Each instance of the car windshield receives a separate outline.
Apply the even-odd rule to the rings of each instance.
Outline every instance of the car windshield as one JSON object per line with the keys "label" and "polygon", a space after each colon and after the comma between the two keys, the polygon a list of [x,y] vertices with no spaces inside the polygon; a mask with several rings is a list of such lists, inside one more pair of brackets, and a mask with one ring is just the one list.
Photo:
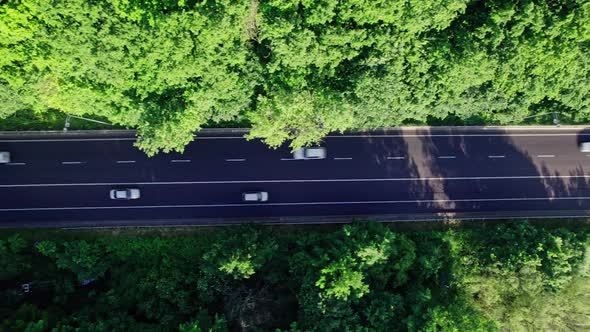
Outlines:
{"label": "car windshield", "polygon": [[121,191],[116,191],[115,196],[118,198],[125,198],[126,196],[126,191],[120,190]]}

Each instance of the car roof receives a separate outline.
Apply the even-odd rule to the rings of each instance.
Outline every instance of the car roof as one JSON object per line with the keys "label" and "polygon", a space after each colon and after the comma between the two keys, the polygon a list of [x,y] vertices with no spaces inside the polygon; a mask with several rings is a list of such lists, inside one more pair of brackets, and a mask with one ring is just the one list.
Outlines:
{"label": "car roof", "polygon": [[314,147],[312,148],[308,148],[307,151],[307,155],[320,156],[322,156],[324,153],[324,148],[320,147]]}

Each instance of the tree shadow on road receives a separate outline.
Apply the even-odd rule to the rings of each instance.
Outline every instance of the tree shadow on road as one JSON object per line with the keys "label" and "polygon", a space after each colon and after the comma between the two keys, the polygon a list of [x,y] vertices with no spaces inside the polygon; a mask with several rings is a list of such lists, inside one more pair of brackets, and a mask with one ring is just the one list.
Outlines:
{"label": "tree shadow on road", "polygon": [[[566,177],[551,166],[550,162],[535,157],[521,145],[516,144],[507,131],[499,130],[488,131],[486,136],[473,136],[455,135],[450,131],[443,135],[439,129],[434,134],[429,130],[422,130],[419,144],[421,155],[412,156],[419,172],[418,177],[439,178],[428,182],[429,192],[434,193],[433,200],[419,202],[420,210],[424,212],[481,212],[537,210],[588,209],[588,200],[576,199],[576,197],[588,197],[588,182],[582,164],[573,162]],[[558,159],[549,159],[554,162]]]}

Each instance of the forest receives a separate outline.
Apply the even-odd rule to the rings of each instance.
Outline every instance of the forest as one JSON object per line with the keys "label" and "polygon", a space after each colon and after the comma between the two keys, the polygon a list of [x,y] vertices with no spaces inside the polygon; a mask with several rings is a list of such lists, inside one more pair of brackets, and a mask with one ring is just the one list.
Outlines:
{"label": "forest", "polygon": [[25,111],[40,114],[54,111],[105,120],[122,127],[138,129],[138,146],[150,156],[159,152],[182,151],[201,127],[250,126],[249,139],[261,139],[273,148],[287,143],[293,148],[318,143],[327,133],[414,124],[520,124],[532,119],[547,121],[546,113],[556,113],[566,123],[588,123],[590,114],[590,0],[382,0],[213,0],[207,1],[185,0],[2,0],[0,8],[0,119],[8,119]]}
{"label": "forest", "polygon": [[582,224],[557,227],[524,220],[484,225],[480,228],[451,228],[435,230],[395,230],[389,224],[365,222],[317,228],[285,226],[277,227],[249,225],[206,229],[130,232],[112,230],[100,231],[59,231],[35,230],[18,232],[5,230],[0,233],[0,330],[7,332],[134,331],[291,331],[581,331],[590,328],[590,229]]}

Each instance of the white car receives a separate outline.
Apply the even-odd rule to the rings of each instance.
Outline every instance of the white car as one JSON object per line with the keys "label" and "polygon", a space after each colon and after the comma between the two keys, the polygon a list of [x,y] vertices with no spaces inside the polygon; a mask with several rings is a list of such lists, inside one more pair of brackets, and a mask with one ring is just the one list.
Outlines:
{"label": "white car", "polygon": [[0,164],[10,163],[11,161],[11,159],[10,152],[0,152]]}
{"label": "white car", "polygon": [[579,144],[579,148],[580,152],[586,153],[590,152],[590,142],[583,142]]}
{"label": "white car", "polygon": [[128,188],[126,189],[114,189],[110,191],[110,198],[114,200],[130,200],[139,199],[141,195],[140,194],[140,190],[136,188]]}
{"label": "white car", "polygon": [[245,202],[264,202],[268,201],[268,192],[246,192],[242,194],[242,200]]}
{"label": "white car", "polygon": [[326,148],[322,147],[305,147],[294,151],[293,154],[293,158],[298,160],[319,159],[325,159],[326,157]]}

